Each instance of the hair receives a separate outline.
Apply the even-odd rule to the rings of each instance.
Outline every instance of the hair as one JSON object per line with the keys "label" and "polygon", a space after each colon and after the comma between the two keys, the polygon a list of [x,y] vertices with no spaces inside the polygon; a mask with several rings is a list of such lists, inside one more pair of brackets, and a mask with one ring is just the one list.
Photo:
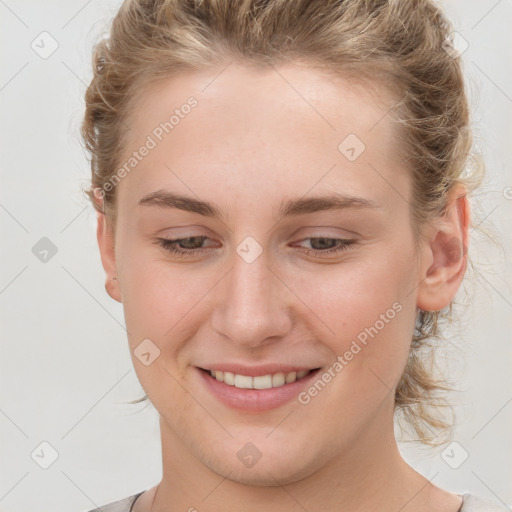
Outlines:
{"label": "hair", "polygon": [[[96,44],[93,54],[93,76],[85,95],[86,110],[80,131],[90,158],[92,179],[87,194],[93,205],[115,224],[116,208],[115,188],[105,186],[121,164],[129,114],[147,85],[187,70],[222,67],[233,61],[258,66],[304,61],[369,85],[383,85],[398,102],[390,109],[400,131],[398,152],[410,171],[412,180],[411,218],[416,233],[444,213],[449,193],[456,184],[464,185],[468,195],[481,184],[485,167],[478,153],[472,151],[473,138],[460,56],[453,49],[452,26],[438,5],[432,0],[125,0],[113,20],[109,35]],[[443,378],[434,374],[432,342],[439,337],[441,320],[450,318],[454,301],[442,311],[424,311],[419,309],[408,360],[395,392],[395,412],[401,412],[422,443],[441,444],[442,435],[450,437],[452,425],[439,414],[441,407],[450,407],[443,393],[450,389]],[[103,197],[102,211],[93,198],[96,188]],[[131,403],[147,400],[147,396]]]}

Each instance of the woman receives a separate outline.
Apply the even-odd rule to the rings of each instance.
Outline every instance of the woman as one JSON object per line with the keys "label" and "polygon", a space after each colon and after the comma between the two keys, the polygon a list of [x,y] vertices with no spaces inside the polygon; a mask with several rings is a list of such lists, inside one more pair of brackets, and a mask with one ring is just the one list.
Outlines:
{"label": "woman", "polygon": [[422,442],[433,443],[451,427],[435,410],[443,386],[429,370],[421,349],[437,331],[437,321],[449,308],[467,270],[470,221],[469,195],[479,181],[465,171],[472,144],[467,101],[459,59],[449,43],[450,24],[432,1],[218,0],[133,0],[124,2],[115,18],[109,40],[99,43],[94,54],[94,77],[88,89],[82,133],[91,156],[92,182],[88,194],[98,213],[97,235],[109,296],[123,304],[132,358],[139,380],[160,417],[163,464],[163,480],[153,488],[100,508],[108,512],[300,510],[345,511],[458,512],[506,510],[470,493],[459,495],[439,488],[410,467],[399,454],[394,433],[394,416],[401,411]]}

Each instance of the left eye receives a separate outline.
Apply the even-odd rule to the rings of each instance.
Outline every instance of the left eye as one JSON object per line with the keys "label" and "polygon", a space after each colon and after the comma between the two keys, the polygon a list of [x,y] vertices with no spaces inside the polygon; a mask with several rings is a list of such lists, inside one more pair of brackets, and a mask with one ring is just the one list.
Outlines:
{"label": "left eye", "polygon": [[[183,256],[190,254],[195,254],[210,250],[211,248],[202,247],[203,242],[209,237],[203,236],[195,236],[178,239],[157,238],[157,243],[167,251],[171,253]],[[356,240],[350,240],[320,237],[305,238],[304,241],[309,240],[313,249],[303,248],[302,252],[317,256],[321,256],[326,254],[339,253],[348,250],[349,246],[355,244]],[[315,248],[315,246],[320,248]]]}
{"label": "left eye", "polygon": [[[344,239],[340,239],[321,237],[317,237],[315,238],[308,238],[304,240],[316,241],[309,244],[314,248],[312,249],[306,249],[303,251],[314,256],[319,256],[321,257],[326,254],[338,254],[348,250],[350,245],[356,244],[356,240]],[[314,247],[315,245],[320,247],[320,249],[315,249]]]}

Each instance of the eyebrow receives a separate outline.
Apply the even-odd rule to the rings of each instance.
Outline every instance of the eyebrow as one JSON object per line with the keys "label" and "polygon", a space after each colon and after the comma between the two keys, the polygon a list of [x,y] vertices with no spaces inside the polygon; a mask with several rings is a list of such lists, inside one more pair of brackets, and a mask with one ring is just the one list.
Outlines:
{"label": "eyebrow", "polygon": [[[366,198],[349,195],[334,193],[334,194],[283,201],[280,206],[278,214],[280,219],[287,217],[309,214],[321,211],[330,210],[355,209],[381,209],[376,203]],[[172,208],[199,214],[203,216],[219,219],[223,217],[222,212],[219,208],[210,202],[197,199],[161,189],[144,196],[140,199],[138,204],[142,206],[155,206],[163,208]]]}

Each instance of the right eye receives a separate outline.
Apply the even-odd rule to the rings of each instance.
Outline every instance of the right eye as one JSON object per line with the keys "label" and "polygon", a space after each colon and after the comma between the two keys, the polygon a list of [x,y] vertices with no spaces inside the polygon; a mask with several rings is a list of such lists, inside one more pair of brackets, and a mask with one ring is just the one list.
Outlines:
{"label": "right eye", "polygon": [[201,245],[208,237],[204,236],[194,236],[192,237],[180,238],[176,239],[158,238],[156,242],[167,251],[173,254],[185,257],[189,254],[194,255],[210,250],[207,248],[202,248]]}

